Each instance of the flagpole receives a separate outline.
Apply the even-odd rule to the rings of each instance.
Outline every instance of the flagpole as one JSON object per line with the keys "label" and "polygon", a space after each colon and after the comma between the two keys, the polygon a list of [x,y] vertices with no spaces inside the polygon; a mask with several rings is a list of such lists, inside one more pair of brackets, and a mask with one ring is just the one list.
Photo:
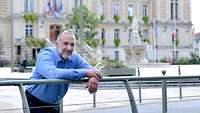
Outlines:
{"label": "flagpole", "polygon": [[176,2],[177,1],[173,0],[174,4],[173,5],[173,35],[172,33],[173,37],[173,63],[177,60],[176,55],[177,57],[176,52],[176,10],[175,12],[176,8]]}
{"label": "flagpole", "polygon": [[156,20],[154,18],[153,24],[153,28],[154,32],[153,30],[153,36],[154,40],[152,41],[154,41],[153,46],[153,63],[156,63],[156,55],[157,57],[156,52],[156,23],[155,22]]}

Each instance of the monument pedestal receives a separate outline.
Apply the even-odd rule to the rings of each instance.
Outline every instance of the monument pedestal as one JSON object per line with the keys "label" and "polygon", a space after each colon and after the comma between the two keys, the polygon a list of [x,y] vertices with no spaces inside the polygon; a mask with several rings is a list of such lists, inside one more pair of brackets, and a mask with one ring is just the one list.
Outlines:
{"label": "monument pedestal", "polygon": [[130,66],[134,64],[143,63],[147,63],[147,60],[145,58],[146,49],[146,45],[140,45],[136,46],[130,46],[124,49],[126,56],[126,62],[127,66]]}

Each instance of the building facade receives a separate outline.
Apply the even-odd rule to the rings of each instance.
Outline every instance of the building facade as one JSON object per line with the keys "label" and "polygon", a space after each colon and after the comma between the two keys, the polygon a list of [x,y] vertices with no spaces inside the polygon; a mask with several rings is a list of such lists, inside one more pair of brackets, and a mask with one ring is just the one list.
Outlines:
{"label": "building facade", "polygon": [[[124,48],[128,46],[133,31],[130,25],[129,18],[137,19],[136,20],[139,26],[139,30],[140,34],[142,40],[148,40],[146,56],[149,61],[159,60],[163,58],[178,59],[182,57],[189,57],[192,50],[192,33],[191,10],[191,0],[83,0],[84,4],[92,11],[100,17],[104,17],[102,22],[98,29],[100,33],[95,37],[100,40],[104,37],[106,40],[106,44],[103,50],[103,55],[112,59],[120,60],[124,60],[125,58]],[[3,49],[3,54],[1,54],[1,59],[10,61],[12,55],[11,52],[11,43],[13,38],[13,46],[14,59],[17,63],[21,59],[25,58],[30,60],[35,58],[40,48],[34,47],[28,47],[25,42],[26,37],[38,38],[42,38],[55,42],[57,36],[60,31],[65,25],[67,18],[70,13],[72,8],[76,5],[77,1],[79,5],[79,0],[13,0],[13,6],[11,6],[11,0],[0,0],[0,37],[2,37]],[[24,15],[28,13],[36,15],[37,21],[33,23],[29,22],[25,22]],[[121,39],[119,48],[116,48],[114,44],[114,39]],[[12,12],[11,8],[13,8],[13,21],[11,21],[11,12]],[[13,27],[13,37],[12,39],[11,30]],[[118,22],[115,20],[118,19]]]}

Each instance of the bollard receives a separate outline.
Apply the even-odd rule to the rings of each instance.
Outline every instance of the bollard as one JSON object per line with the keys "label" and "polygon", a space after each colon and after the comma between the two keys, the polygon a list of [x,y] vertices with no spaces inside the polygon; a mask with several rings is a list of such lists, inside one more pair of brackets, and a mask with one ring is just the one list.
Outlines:
{"label": "bollard", "polygon": [[[142,102],[141,97],[141,82],[142,81],[138,80],[138,84],[139,94],[139,103],[141,103]],[[138,66],[138,77],[140,77],[140,68]]]}
{"label": "bollard", "polygon": [[[162,80],[162,113],[167,113],[167,85],[166,80]],[[166,71],[167,70],[162,70],[163,77],[164,75],[165,77]]]}
{"label": "bollard", "polygon": [[93,93],[93,108],[96,108],[96,93]]}
{"label": "bollard", "polygon": [[[182,87],[181,80],[179,80],[179,99],[182,99]],[[181,76],[181,73],[180,66],[179,64],[178,69],[179,76]]]}

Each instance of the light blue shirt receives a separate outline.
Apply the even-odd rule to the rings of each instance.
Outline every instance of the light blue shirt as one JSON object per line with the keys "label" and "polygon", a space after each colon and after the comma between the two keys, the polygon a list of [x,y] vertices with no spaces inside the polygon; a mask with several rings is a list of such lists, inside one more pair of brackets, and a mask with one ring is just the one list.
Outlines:
{"label": "light blue shirt", "polygon": [[[86,77],[86,70],[90,68],[92,68],[92,66],[85,61],[78,53],[74,52],[73,53],[69,58],[68,60],[63,60],[60,56],[56,47],[50,47],[48,48],[42,49],[38,55],[36,65],[34,70],[30,79],[34,80],[41,79],[58,79],[75,80],[79,80],[82,78]],[[64,96],[68,90],[68,84],[44,84],[40,85],[28,85],[26,88],[30,93],[42,101],[51,104],[56,104],[60,102],[60,101]]]}

